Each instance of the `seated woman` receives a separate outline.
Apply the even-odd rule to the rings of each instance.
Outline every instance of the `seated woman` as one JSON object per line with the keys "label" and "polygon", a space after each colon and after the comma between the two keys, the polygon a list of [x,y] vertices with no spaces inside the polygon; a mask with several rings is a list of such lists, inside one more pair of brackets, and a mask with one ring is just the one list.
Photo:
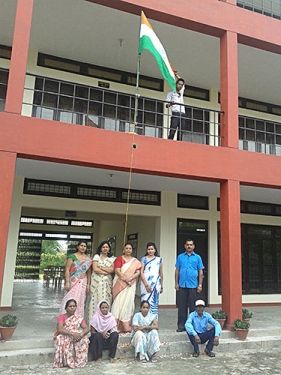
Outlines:
{"label": "seated woman", "polygon": [[160,342],[158,334],[158,324],[157,317],[149,312],[150,308],[150,304],[146,301],[142,301],[140,307],[140,312],[135,314],[132,323],[134,332],[131,343],[135,348],[135,357],[143,362],[152,361],[152,362],[156,361],[155,354],[159,351],[160,347]]}
{"label": "seated woman", "polygon": [[91,333],[89,351],[89,360],[93,360],[96,361],[102,358],[102,350],[109,350],[109,357],[110,361],[113,361],[116,353],[119,335],[117,331],[117,323],[113,315],[109,311],[109,305],[106,301],[102,301],[97,305],[96,312],[92,318],[90,322],[91,328]]}
{"label": "seated woman", "polygon": [[55,336],[55,353],[53,367],[59,368],[62,367],[71,367],[69,368],[83,367],[87,364],[87,360],[89,339],[86,336],[89,331],[86,323],[83,318],[75,314],[77,307],[77,302],[73,299],[69,299],[66,303],[65,307],[66,313],[59,316],[57,320],[57,330]]}

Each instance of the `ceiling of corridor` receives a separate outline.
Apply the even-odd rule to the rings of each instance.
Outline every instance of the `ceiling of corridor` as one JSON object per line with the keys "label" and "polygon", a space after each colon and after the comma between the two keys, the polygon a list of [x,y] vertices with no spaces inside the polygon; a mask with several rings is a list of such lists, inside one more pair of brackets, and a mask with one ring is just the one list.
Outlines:
{"label": "ceiling of corridor", "polygon": [[[111,9],[82,0],[35,0],[33,25],[31,39],[31,47],[42,52],[94,64],[135,72],[136,65],[139,25],[139,17],[119,11]],[[189,84],[200,87],[219,89],[219,39],[157,22],[152,20],[153,26],[159,37],[165,46],[172,63],[186,79]],[[245,97],[273,103],[280,104],[281,70],[281,56],[262,51],[244,46],[239,46],[239,95]],[[16,0],[0,0],[0,43],[10,45],[12,40],[12,28],[14,17]],[[142,58],[141,73],[159,78],[159,72],[151,56],[146,52]]]}
{"label": "ceiling of corridor", "polygon": [[[129,181],[129,174],[126,172],[78,166],[39,161],[31,160],[17,159],[17,175],[31,178],[94,185],[127,188]],[[135,174],[132,175],[132,189],[142,190],[165,191],[174,191],[182,194],[201,195],[210,195],[219,196],[219,183],[179,179],[153,175]],[[241,186],[241,199],[244,200],[275,203],[281,205],[281,191],[277,189],[270,189],[246,186]]]}

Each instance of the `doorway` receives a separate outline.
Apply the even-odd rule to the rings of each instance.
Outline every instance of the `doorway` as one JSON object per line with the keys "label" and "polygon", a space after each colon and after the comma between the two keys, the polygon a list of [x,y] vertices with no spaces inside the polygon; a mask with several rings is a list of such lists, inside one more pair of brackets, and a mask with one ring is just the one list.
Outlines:
{"label": "doorway", "polygon": [[203,290],[201,294],[203,300],[204,300],[207,306],[208,302],[208,221],[203,220],[183,219],[177,219],[177,256],[185,251],[184,244],[187,239],[191,239],[194,240],[195,246],[195,252],[201,256],[203,263],[204,267],[204,275]]}

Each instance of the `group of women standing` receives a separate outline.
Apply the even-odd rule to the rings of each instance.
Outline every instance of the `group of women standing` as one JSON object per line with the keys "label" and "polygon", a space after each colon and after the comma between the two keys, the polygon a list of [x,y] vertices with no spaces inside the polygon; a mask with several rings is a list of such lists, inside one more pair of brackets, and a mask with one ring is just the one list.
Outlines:
{"label": "group of women standing", "polygon": [[[114,358],[118,341],[118,332],[133,332],[132,343],[135,348],[136,357],[143,361],[152,360],[153,355],[159,350],[158,325],[157,321],[158,313],[159,294],[163,292],[163,275],[162,260],[158,255],[156,245],[151,242],[147,244],[146,253],[140,261],[132,256],[133,249],[130,243],[125,243],[122,255],[116,258],[111,255],[111,244],[107,241],[103,241],[99,246],[92,260],[87,254],[87,244],[81,240],[78,244],[76,253],[68,256],[65,271],[65,288],[67,292],[63,299],[61,306],[61,314],[58,319],[56,341],[56,351],[54,363],[54,367],[82,367],[86,364],[88,351],[85,351],[84,344],[88,347],[89,341],[86,336],[89,330],[84,319],[84,312],[87,293],[90,293],[89,317],[91,332],[89,351],[89,359],[98,360],[101,356],[102,348],[109,348],[109,358]],[[141,292],[141,310],[134,317],[136,287],[139,277]],[[70,345],[73,350],[68,350],[67,356],[62,355],[62,348]]]}

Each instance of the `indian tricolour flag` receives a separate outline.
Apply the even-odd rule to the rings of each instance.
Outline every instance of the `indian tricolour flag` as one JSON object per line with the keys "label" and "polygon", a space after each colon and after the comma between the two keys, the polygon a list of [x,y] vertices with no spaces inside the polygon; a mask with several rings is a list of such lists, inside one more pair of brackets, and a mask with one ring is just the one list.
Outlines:
{"label": "indian tricolour flag", "polygon": [[142,11],[141,15],[141,19],[140,36],[138,53],[141,54],[144,49],[148,50],[154,57],[160,70],[162,75],[172,89],[175,90],[176,86],[176,78],[172,68],[170,64],[165,50],[162,44],[157,36],[153,30],[151,25],[147,19],[143,11]]}

